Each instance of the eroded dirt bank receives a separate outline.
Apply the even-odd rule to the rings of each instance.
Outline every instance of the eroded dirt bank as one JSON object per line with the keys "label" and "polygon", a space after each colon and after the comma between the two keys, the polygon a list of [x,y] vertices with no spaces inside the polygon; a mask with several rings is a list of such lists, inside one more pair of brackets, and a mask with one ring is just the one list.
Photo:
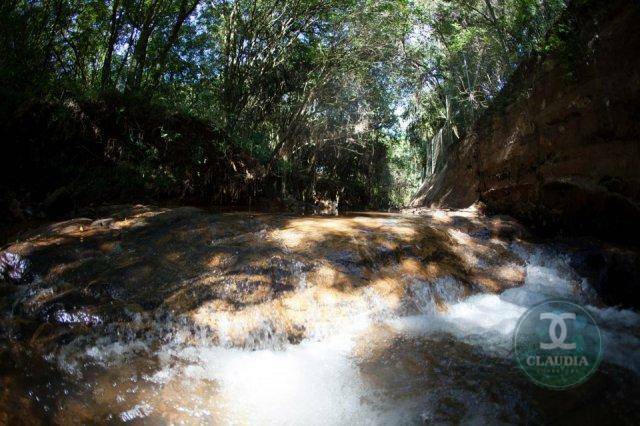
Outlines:
{"label": "eroded dirt bank", "polygon": [[556,234],[560,231],[575,235],[595,235],[610,241],[622,241],[636,245],[640,240],[640,119],[640,56],[635,53],[640,50],[640,34],[637,30],[640,8],[637,2],[600,0],[589,2],[570,2],[568,17],[562,23],[564,30],[559,36],[557,45],[549,52],[521,63],[508,84],[466,137],[452,145],[446,153],[446,163],[426,181],[414,199],[415,205],[461,208],[482,200],[492,211],[511,215],[527,225]]}
{"label": "eroded dirt bank", "polygon": [[[31,263],[26,284],[1,284],[0,316],[0,421],[50,419],[61,422],[137,420],[236,423],[257,421],[295,423],[324,420],[328,423],[359,422],[490,421],[543,420],[558,417],[559,408],[546,393],[537,391],[517,370],[509,358],[511,333],[518,317],[532,304],[549,297],[570,298],[591,306],[613,347],[602,370],[589,385],[566,394],[571,410],[561,418],[580,419],[585,406],[590,417],[640,418],[636,397],[640,362],[637,357],[640,317],[633,311],[607,308],[581,271],[592,252],[527,242],[525,231],[509,218],[482,216],[474,208],[459,211],[425,210],[402,214],[366,213],[335,217],[303,217],[248,213],[212,214],[199,209],[119,206],[101,210],[96,217],[76,219],[40,228],[4,249],[21,255]],[[586,404],[598,394],[608,406]]]}

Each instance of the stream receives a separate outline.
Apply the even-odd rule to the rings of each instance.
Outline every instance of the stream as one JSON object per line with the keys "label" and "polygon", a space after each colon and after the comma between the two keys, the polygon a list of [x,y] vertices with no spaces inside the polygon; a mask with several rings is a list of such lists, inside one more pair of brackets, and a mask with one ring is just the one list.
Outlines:
{"label": "stream", "polygon": [[[532,423],[637,424],[640,420],[640,313],[603,304],[587,279],[574,269],[576,250],[550,242],[533,242],[519,226],[506,218],[488,218],[473,209],[458,211],[429,211],[422,214],[353,214],[336,217],[303,217],[246,213],[214,214],[192,208],[164,209],[142,206],[119,206],[82,218],[44,227],[25,235],[5,249],[29,259],[31,274],[28,284],[0,286],[0,423],[29,423],[262,424],[495,424]],[[528,308],[544,300],[560,298],[585,306],[600,328],[604,349],[601,367],[585,384],[563,391],[544,389],[531,382],[514,361],[512,342],[515,325]]]}

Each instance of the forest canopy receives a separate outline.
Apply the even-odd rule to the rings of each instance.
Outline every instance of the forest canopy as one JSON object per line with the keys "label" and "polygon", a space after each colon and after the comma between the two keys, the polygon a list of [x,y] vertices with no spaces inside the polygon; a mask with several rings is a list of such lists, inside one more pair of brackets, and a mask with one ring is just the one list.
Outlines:
{"label": "forest canopy", "polygon": [[275,203],[305,207],[327,199],[346,209],[404,206],[423,178],[440,168],[448,147],[458,142],[498,94],[519,62],[553,47],[559,41],[550,32],[565,6],[563,0],[6,0],[0,6],[0,125],[5,136],[1,198],[8,215],[50,214],[105,201],[181,199],[213,205]]}

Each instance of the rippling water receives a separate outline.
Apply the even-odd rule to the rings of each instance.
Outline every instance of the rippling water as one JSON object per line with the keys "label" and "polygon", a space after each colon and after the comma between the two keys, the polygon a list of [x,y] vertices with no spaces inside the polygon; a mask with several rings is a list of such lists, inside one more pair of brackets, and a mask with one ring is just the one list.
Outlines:
{"label": "rippling water", "polygon": [[[6,420],[12,417],[35,421],[47,419],[63,423],[106,421],[121,422],[245,424],[293,424],[544,423],[580,421],[590,424],[615,421],[631,424],[640,421],[640,314],[630,310],[595,306],[597,298],[586,281],[568,266],[566,255],[548,246],[512,243],[507,248],[524,263],[524,285],[496,293],[468,292],[455,276],[443,276],[431,282],[407,277],[403,303],[374,287],[365,289],[358,297],[334,302],[330,319],[325,311],[310,315],[300,339],[292,340],[277,321],[282,312],[274,304],[244,312],[243,316],[223,315],[214,322],[216,328],[200,327],[182,317],[158,313],[151,320],[133,311],[126,326],[100,324],[102,317],[59,312],[59,321],[84,323],[89,329],[63,342],[59,349],[42,355],[32,349],[4,349],[1,370],[3,378],[0,403]],[[532,384],[517,367],[510,348],[515,324],[527,308],[545,299],[561,297],[586,305],[601,328],[604,339],[604,360],[598,372],[586,384],[563,392],[541,389]],[[303,269],[299,267],[297,297],[309,306],[319,304],[318,293],[306,285]],[[137,330],[131,325],[151,321],[152,326]]]}

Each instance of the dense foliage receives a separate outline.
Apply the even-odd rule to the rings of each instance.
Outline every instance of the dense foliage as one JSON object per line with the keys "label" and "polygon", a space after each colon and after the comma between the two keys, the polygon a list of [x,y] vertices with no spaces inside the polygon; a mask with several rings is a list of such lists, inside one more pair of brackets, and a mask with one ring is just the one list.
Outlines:
{"label": "dense foliage", "polygon": [[565,7],[565,0],[453,0],[449,1],[424,1],[416,3],[412,36],[406,40],[407,61],[413,66],[417,78],[407,112],[411,123],[408,129],[408,138],[421,152],[423,176],[434,172],[446,157],[447,147],[461,138],[473,124],[480,114],[503,88],[512,72],[520,62],[535,54],[539,54],[551,48],[554,41],[548,37],[549,31]]}
{"label": "dense foliage", "polygon": [[16,216],[31,208],[55,210],[54,205],[78,205],[123,199],[187,199],[213,204],[249,204],[262,198],[305,205],[324,200],[339,201],[342,208],[402,206],[425,174],[433,172],[446,145],[456,141],[497,93],[519,60],[544,47],[546,32],[565,4],[558,0],[22,0],[7,0],[0,5],[0,130],[11,135],[3,157],[2,200]]}

